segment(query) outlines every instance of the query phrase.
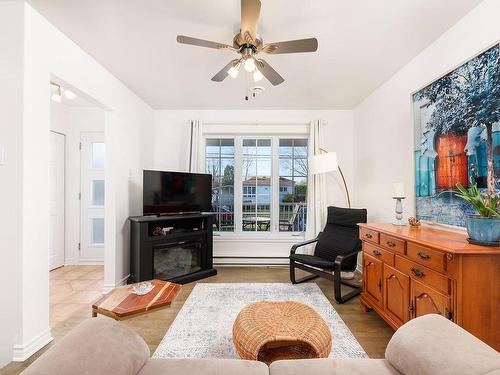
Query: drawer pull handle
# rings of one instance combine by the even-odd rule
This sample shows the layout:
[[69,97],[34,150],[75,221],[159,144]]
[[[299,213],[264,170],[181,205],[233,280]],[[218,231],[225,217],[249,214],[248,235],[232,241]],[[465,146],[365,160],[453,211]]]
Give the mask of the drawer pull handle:
[[371,239],[373,236],[369,233],[365,234],[365,236],[366,238]]
[[373,250],[373,254],[376,256],[380,256],[383,254],[378,250]]
[[395,243],[391,241],[388,241],[386,242],[388,246],[392,248],[396,246],[396,243]]
[[420,252],[418,252],[417,255],[422,259],[427,260],[431,258],[430,256],[424,253]]
[[422,277],[426,275],[421,271],[419,269],[413,268],[411,270],[414,276],[421,278]]

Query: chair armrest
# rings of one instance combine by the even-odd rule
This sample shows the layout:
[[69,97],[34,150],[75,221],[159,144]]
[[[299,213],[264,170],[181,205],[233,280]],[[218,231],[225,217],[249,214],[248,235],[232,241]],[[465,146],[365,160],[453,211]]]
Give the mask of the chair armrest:
[[290,254],[295,254],[296,250],[300,247],[317,242],[318,240],[318,238],[314,238],[314,239],[309,240],[293,245],[291,248]]
[[347,254],[339,255],[335,258],[335,264],[334,271],[340,271],[342,263],[347,259],[357,255],[362,249],[360,248],[362,247],[358,247],[356,250]]

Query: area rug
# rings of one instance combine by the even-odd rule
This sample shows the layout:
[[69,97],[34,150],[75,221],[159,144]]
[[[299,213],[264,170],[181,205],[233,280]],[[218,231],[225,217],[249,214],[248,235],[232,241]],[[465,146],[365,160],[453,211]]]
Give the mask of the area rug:
[[313,283],[295,285],[283,283],[221,283],[217,284],[199,283],[195,287],[186,301],[155,352],[152,358],[239,358],[232,341],[232,328],[234,320],[241,309],[251,302],[266,300],[273,300],[280,301],[289,300],[304,303],[316,310],[326,322],[332,334],[333,347],[330,358],[367,358],[367,355],[346,325],[317,285]]

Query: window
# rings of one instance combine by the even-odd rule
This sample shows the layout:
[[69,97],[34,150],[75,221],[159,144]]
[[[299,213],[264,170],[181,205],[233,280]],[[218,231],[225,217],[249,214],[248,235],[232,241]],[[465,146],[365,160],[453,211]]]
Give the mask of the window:
[[263,137],[252,137],[236,136],[232,138],[206,138],[205,171],[213,175],[212,195],[212,210],[217,213],[217,217],[214,230],[222,232],[249,233],[254,232],[276,233],[283,232],[304,232],[306,228],[307,209],[308,141],[303,138],[283,138],[275,136]]
[[245,139],[242,140],[242,170],[241,177],[243,192],[250,190],[252,193],[245,196],[244,193],[242,204],[242,223],[241,227],[242,231],[270,231],[271,227],[271,176],[272,162],[271,139]]
[[103,245],[104,243],[104,218],[91,218],[91,244],[94,245]]
[[102,169],[104,168],[105,158],[105,144],[101,142],[93,142],[92,145],[92,169]]
[[92,206],[104,206],[105,193],[105,189],[104,180],[93,180],[92,183],[91,191],[92,199]]
[[212,175],[212,211],[217,213],[216,221],[214,229],[218,231],[234,231],[234,139],[206,139],[206,153],[205,166],[206,172]]
[[243,185],[243,197],[246,198],[254,198],[256,194],[256,187],[254,186]]
[[306,211],[307,186],[308,166],[308,160],[307,139],[280,139],[279,144],[279,180],[280,192],[279,201],[280,231],[305,231]]

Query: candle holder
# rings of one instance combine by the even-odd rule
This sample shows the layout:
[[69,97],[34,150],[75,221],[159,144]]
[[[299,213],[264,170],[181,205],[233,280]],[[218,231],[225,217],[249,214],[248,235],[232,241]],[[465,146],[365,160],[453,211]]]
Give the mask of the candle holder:
[[394,197],[392,198],[396,200],[395,214],[395,218],[396,220],[392,223],[395,225],[402,226],[406,225],[404,221],[403,220],[403,209],[402,200],[406,198],[404,197]]

